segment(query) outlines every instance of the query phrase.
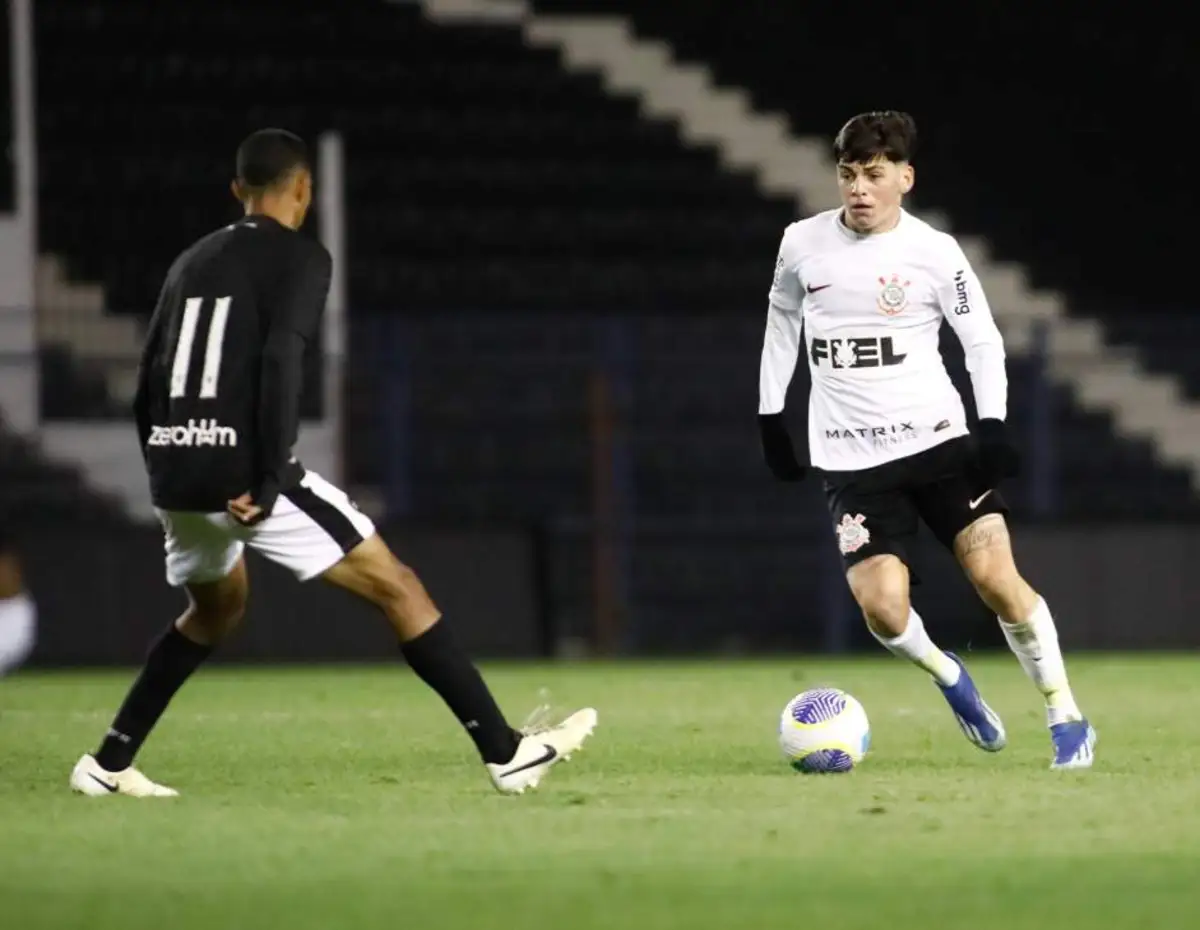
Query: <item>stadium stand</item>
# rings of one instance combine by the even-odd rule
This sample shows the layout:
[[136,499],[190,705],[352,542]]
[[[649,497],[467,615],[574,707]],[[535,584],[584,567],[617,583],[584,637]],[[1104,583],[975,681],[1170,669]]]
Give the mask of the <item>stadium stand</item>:
[[[37,6],[44,250],[68,255],[74,274],[104,283],[110,306],[140,313],[153,302],[166,264],[176,246],[231,217],[234,205],[228,198],[229,152],[244,132],[264,122],[281,122],[311,137],[329,126],[343,131],[350,163],[351,291],[358,307],[444,309],[484,303],[489,310],[540,309],[562,312],[639,307],[734,307],[743,301],[741,282],[758,275],[791,205],[761,200],[750,179],[721,173],[711,153],[682,150],[671,127],[642,122],[633,101],[609,99],[596,79],[564,74],[552,52],[530,52],[512,30],[487,26],[439,29],[423,21],[418,5],[359,0],[347,4],[262,2],[78,4],[53,0]],[[80,136],[94,140],[85,159],[77,157]],[[173,210],[163,210],[162,191],[171,190]],[[96,237],[95,217],[105,217],[105,236]],[[107,36],[102,48],[91,39],[97,29]],[[706,259],[720,253],[721,267]]]
[[120,507],[113,501],[89,487],[77,468],[48,461],[34,443],[18,435],[6,425],[0,416],[0,512],[7,526],[56,521],[72,525],[124,520]]
[[[727,174],[710,151],[685,148],[670,127],[645,122],[634,101],[609,98],[596,78],[565,72],[554,54],[525,48],[516,30],[494,24],[443,29],[424,21],[417,5],[361,0],[339,4],[181,0],[86,4],[49,0],[37,4],[42,248],[64,256],[74,277],[104,282],[110,312],[147,313],[166,265],[180,244],[230,218],[229,153],[246,129],[282,123],[312,137],[328,126],[343,132],[349,162],[351,343],[346,439],[351,479],[357,485],[392,485],[407,462],[408,514],[413,518],[561,523],[589,513],[592,452],[586,415],[601,329],[621,331],[633,354],[627,376],[633,499],[640,535],[634,597],[686,612],[681,593],[734,609],[750,577],[802,577],[806,569],[728,531],[719,546],[703,539],[704,526],[785,524],[798,534],[825,532],[817,490],[795,498],[769,481],[759,457],[753,419],[765,294],[778,238],[795,207],[760,195],[749,178]],[[1006,188],[1029,175],[1061,179],[1055,125],[1051,104],[1031,111],[1027,131],[1038,145],[975,146],[964,161],[962,139],[975,138],[1000,105],[959,112],[952,96],[944,112],[917,113],[928,129],[921,202],[949,207],[962,228],[994,234],[1003,255],[1036,254],[1041,282],[1084,285],[1103,276],[1052,274],[1064,233],[1052,216],[1031,235],[1026,204],[1046,201],[1042,186]],[[879,89],[818,80],[834,63],[818,41],[800,43],[794,13],[747,1],[744,26],[722,32],[709,3],[696,3],[683,18],[652,5],[627,4],[645,30],[671,37],[691,58],[711,55],[722,78],[752,85],[762,104],[789,109],[798,129],[825,134],[860,103],[874,103]],[[1066,392],[1055,391],[1059,515],[1084,518],[1183,515],[1196,511],[1185,474],[1158,465],[1147,447],[1117,439],[1106,419],[1074,409]],[[1031,362],[1012,360],[1012,417],[1026,431],[1037,388]],[[944,82],[940,43],[928,64],[904,57],[913,79]],[[787,596],[778,588],[739,613],[770,615]],[[56,378],[67,409],[80,392],[66,372]],[[1090,252],[1092,231],[1078,231],[1069,252]],[[796,93],[797,68],[822,92]],[[813,31],[836,15],[807,9]],[[1010,495],[1024,508],[1027,488],[1018,484]]]
[[[1193,184],[1173,182],[1171,163],[1200,100],[1192,37],[1115,7],[1092,11],[1083,22],[1066,7],[1024,7],[989,2],[973,4],[950,17],[934,6],[883,13],[843,42],[822,38],[847,35],[840,8],[757,0],[696,0],[683,16],[674,5],[617,0],[537,0],[531,5],[546,13],[618,13],[630,17],[643,37],[667,39],[680,59],[707,65],[719,83],[746,88],[760,108],[785,113],[797,134],[830,138],[847,115],[865,109],[912,108],[923,132],[914,202],[948,212],[955,232],[985,235],[999,259],[1024,263],[1035,285],[1068,293],[1074,311],[1105,320],[1113,342],[1142,350],[1155,368],[1184,376],[1194,397],[1200,397],[1200,365],[1181,351],[1190,310],[1179,272],[1192,264],[1190,237],[1152,232],[1153,227],[1200,211],[1200,195]],[[1064,74],[1059,68],[1064,56],[1091,66]]]
[[[15,183],[12,145],[14,137],[12,99],[11,69],[7,65],[0,69],[0,214],[11,211],[14,205]],[[7,53],[11,40],[9,20],[7,16],[0,16],[0,49],[4,49],[6,53],[4,61],[8,61]]]

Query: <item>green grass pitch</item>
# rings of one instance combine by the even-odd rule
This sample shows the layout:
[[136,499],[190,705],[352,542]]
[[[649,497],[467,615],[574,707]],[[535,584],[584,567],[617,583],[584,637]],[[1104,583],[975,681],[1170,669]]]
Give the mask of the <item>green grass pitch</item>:
[[[449,711],[404,668],[209,669],[184,688],[140,760],[147,774],[184,792],[179,800],[85,799],[69,795],[65,780],[78,755],[94,746],[129,681],[129,673],[26,673],[0,682],[0,926],[23,930],[276,930],[316,930],[559,927],[575,930],[759,930],[816,923],[846,929],[994,930],[1200,927],[1200,659],[1148,657],[1073,658],[1074,687],[1100,733],[1097,768],[1085,773],[1051,773],[1040,700],[1012,657],[975,658],[971,670],[1009,728],[1009,748],[990,756],[967,745],[927,676],[886,656],[873,660],[525,665],[489,665],[484,670],[505,707],[518,722],[545,686],[563,710],[590,703],[600,710],[600,727],[583,752],[554,771],[537,792],[519,799],[496,796]],[[856,773],[840,776],[802,776],[789,769],[774,743],[778,713],[793,693],[822,683],[843,687],[863,700],[873,724],[872,753]]]

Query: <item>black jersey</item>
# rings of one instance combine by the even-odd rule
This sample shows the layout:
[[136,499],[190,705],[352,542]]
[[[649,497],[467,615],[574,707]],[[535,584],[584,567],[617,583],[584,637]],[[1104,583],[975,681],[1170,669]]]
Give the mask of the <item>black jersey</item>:
[[223,512],[228,501],[250,491],[255,502],[269,511],[279,492],[293,486],[304,474],[292,452],[298,433],[304,350],[315,335],[329,292],[332,261],[325,247],[263,215],[252,215],[201,238],[174,261],[164,284],[146,337],[134,406],[139,436],[149,474],[153,503],[164,510]]

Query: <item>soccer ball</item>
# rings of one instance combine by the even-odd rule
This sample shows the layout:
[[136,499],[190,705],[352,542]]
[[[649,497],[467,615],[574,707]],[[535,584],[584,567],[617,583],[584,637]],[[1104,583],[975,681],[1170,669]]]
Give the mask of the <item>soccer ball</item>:
[[808,773],[847,772],[854,768],[865,756],[870,744],[870,725],[865,711],[860,702],[846,692],[831,687],[807,690],[793,698],[782,711],[779,727],[779,741],[781,749],[797,771]]

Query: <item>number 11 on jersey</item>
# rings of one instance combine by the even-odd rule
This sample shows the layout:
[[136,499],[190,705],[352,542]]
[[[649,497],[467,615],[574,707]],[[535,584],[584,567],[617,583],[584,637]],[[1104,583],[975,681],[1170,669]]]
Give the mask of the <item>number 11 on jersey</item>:
[[[214,306],[207,333],[199,394],[200,399],[214,399],[217,394],[223,347],[223,343],[232,297],[223,297],[215,300]],[[204,298],[192,297],[185,301],[178,339],[172,364],[169,397],[174,398],[185,397],[196,333]]]

